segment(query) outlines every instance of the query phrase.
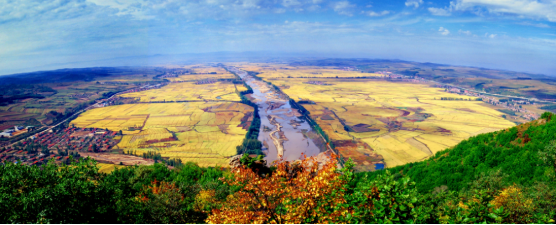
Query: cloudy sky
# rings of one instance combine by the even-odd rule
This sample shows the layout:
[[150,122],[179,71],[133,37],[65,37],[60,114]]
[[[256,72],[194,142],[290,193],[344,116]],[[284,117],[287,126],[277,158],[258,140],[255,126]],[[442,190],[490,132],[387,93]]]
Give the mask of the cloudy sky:
[[164,55],[229,51],[235,52],[256,51],[304,53],[329,56],[382,58],[476,66],[556,75],[556,0],[455,0],[451,1],[405,0],[371,1],[340,0],[100,0],[0,0],[0,74],[31,71],[70,65],[74,62],[87,62],[133,56]]

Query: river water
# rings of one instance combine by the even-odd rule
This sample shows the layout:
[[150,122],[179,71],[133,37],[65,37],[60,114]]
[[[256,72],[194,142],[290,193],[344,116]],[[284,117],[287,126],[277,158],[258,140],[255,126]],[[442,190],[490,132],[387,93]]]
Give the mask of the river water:
[[320,153],[326,151],[326,144],[312,129],[307,121],[298,117],[302,115],[289,104],[289,97],[276,90],[270,85],[253,77],[246,72],[234,67],[227,67],[228,70],[234,72],[239,76],[252,88],[254,93],[249,96],[258,106],[261,123],[259,139],[263,144],[263,151],[265,154],[265,160],[270,163],[278,159],[282,155],[284,160],[291,161],[301,159],[302,154],[308,157],[312,156],[316,156]]

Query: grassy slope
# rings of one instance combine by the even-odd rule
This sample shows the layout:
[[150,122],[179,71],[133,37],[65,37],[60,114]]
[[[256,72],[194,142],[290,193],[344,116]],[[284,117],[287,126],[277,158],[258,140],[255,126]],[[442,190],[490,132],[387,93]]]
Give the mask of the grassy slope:
[[[554,175],[554,169],[543,164],[538,155],[538,151],[543,149],[552,140],[556,140],[556,116],[552,114],[552,119],[541,119],[504,130],[496,132],[481,134],[463,141],[452,148],[441,151],[425,161],[407,164],[389,169],[393,174],[402,174],[408,176],[417,183],[417,188],[422,192],[427,192],[445,184],[451,190],[460,190],[464,188],[479,175],[484,172],[499,170],[508,175],[506,182],[527,186],[552,179]],[[371,178],[384,172],[367,173]],[[527,135],[531,141],[524,141]],[[360,173],[359,176],[366,174]]]

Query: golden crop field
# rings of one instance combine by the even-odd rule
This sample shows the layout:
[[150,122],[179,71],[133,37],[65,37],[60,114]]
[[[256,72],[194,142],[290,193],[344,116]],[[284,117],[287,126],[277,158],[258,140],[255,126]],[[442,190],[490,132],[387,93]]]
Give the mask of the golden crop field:
[[188,67],[192,69],[194,73],[201,74],[207,74],[215,72],[218,74],[231,74],[223,68],[221,67],[216,67],[200,65],[196,65],[194,66]]
[[71,122],[77,127],[103,127],[113,130],[122,130],[125,135],[117,146],[126,152],[131,151],[140,156],[144,152],[155,151],[164,157],[179,158],[184,162],[193,161],[202,166],[228,166],[227,158],[236,154],[236,146],[240,145],[243,140],[252,119],[253,107],[238,103],[220,103],[188,102],[186,103],[160,103],[120,105],[94,109],[86,112]]
[[117,168],[125,167],[123,165],[119,165],[103,163],[97,163],[97,167],[99,168],[99,172],[104,173],[110,173],[112,172]]
[[261,72],[258,76],[267,80],[267,81],[271,81],[278,78],[301,78],[306,77],[327,78],[331,78],[364,77],[362,76],[371,77],[382,77],[382,74],[370,73],[362,73],[359,71],[347,71],[332,67],[315,67],[311,66],[295,67],[289,65],[256,63],[242,64],[229,64],[231,65],[235,65],[239,68],[246,71]]
[[181,75],[177,77],[167,78],[165,78],[169,80],[172,82],[183,82],[192,81],[192,82],[209,79],[233,79],[237,78],[233,74],[226,72],[227,73],[219,74],[191,74]]
[[[446,93],[442,88],[434,88],[424,84],[393,82],[381,80],[302,78],[287,78],[288,74],[301,73],[301,77],[314,69],[287,70],[274,67],[260,67],[249,65],[254,69],[258,68],[259,76],[279,87],[283,92],[296,101],[303,100],[313,101],[317,104],[303,104],[312,117],[333,141],[337,145],[348,140],[367,144],[373,151],[382,156],[387,167],[392,167],[422,160],[441,150],[451,147],[469,137],[482,133],[494,131],[514,126],[515,124],[503,118],[503,114],[483,102],[460,95]],[[370,155],[369,149],[357,147],[358,154],[351,152],[347,155],[353,156],[362,155],[355,160],[360,166],[371,164],[363,155]],[[464,101],[444,101],[440,97],[466,98]],[[320,82],[319,85],[308,83],[309,81]],[[327,70],[322,70],[322,74],[327,74]]]
[[184,74],[177,77],[173,77],[165,78],[173,82],[185,82],[190,81],[194,82],[202,80],[213,79],[217,80],[218,79],[236,79],[237,77],[224,69],[220,67],[215,67],[204,65],[199,64],[197,65],[190,65],[181,67],[175,66],[166,66],[172,68],[181,68],[190,70],[192,74]]
[[175,101],[205,101],[209,100],[230,101],[241,101],[236,91],[236,85],[238,88],[238,92],[246,88],[240,84],[226,83],[220,82],[197,84],[194,82],[181,82],[179,83],[171,83],[161,88],[138,92],[128,93],[121,95],[123,97],[127,97],[140,98],[140,102],[152,102]]

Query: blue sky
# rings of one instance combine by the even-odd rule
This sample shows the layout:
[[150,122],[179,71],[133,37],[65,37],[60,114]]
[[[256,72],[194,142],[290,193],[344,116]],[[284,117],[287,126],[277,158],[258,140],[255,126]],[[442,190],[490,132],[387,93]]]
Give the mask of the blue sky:
[[226,51],[236,51],[309,52],[316,55],[399,59],[415,61],[475,66],[556,75],[556,0],[464,0],[442,1],[413,0],[391,1],[319,0],[128,0],[54,0],[46,1],[24,0],[0,0],[0,74],[5,74],[63,67],[71,67],[73,62],[82,62],[74,65],[88,66],[87,62],[139,55],[199,53]]

